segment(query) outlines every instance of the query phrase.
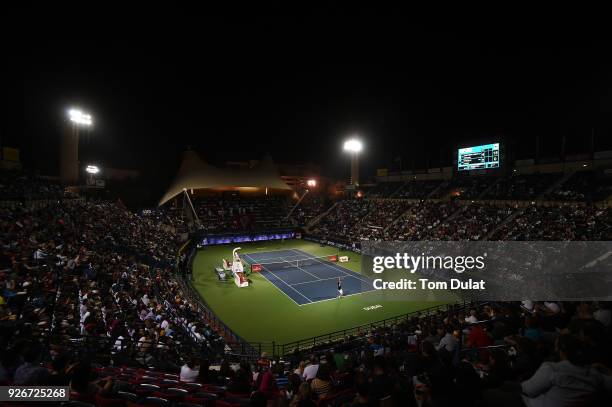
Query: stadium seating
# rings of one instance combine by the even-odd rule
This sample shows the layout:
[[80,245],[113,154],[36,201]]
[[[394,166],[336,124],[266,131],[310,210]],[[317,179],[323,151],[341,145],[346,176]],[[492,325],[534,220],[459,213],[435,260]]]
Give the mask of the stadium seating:
[[210,232],[247,231],[284,227],[292,225],[285,219],[288,213],[288,202],[283,197],[272,196],[249,198],[225,195],[220,197],[194,198],[194,205],[203,230]]
[[[297,350],[274,365],[273,380],[279,392],[259,388],[260,364],[231,365],[224,352],[228,344],[176,275],[176,253],[180,242],[176,232],[183,224],[180,216],[171,210],[153,210],[147,213],[132,213],[118,202],[88,201],[67,193],[52,182],[21,173],[1,173],[4,202],[0,207],[0,249],[2,300],[0,307],[0,383],[17,384],[19,366],[27,365],[22,355],[35,356],[41,379],[31,384],[43,384],[52,379],[67,385],[85,377],[86,390],[72,391],[72,405],[107,407],[136,406],[241,406],[265,392],[285,401],[304,397],[322,407],[364,402],[379,405],[415,405],[417,396],[434,405],[452,398],[457,406],[486,402],[509,381],[519,384],[530,379],[544,362],[557,363],[559,345],[581,359],[573,362],[598,380],[587,382],[579,399],[609,400],[610,395],[596,385],[612,364],[608,343],[612,341],[611,304],[602,302],[525,301],[521,302],[453,304],[382,326],[372,326],[358,333]],[[417,196],[412,184],[399,185],[392,198],[342,200],[309,231],[316,238],[353,242],[363,239],[422,240],[612,240],[612,209],[590,203],[585,188],[596,176],[598,198],[606,193],[606,180],[587,172],[569,177],[544,199],[574,201],[570,204],[557,202],[516,204],[402,199]],[[560,177],[537,174],[489,183],[456,183],[443,188],[463,188],[462,196],[474,197],[486,192],[494,199],[512,199],[541,197]],[[282,203],[260,205],[235,198],[232,211],[254,214],[246,228],[275,227],[286,211]],[[318,399],[301,377],[300,367],[324,363],[331,365],[332,391]],[[222,364],[202,373],[197,382],[181,382],[180,370],[192,359]],[[225,213],[205,218],[211,230],[243,228]],[[237,376],[248,378],[246,383],[253,395],[228,391]],[[299,223],[315,218],[324,208],[315,204]],[[203,215],[221,207],[217,204],[202,204]],[[376,196],[383,196],[396,186],[377,189]],[[35,345],[48,344],[47,353]]]
[[409,181],[403,184],[402,188],[396,193],[395,198],[416,199],[424,199],[430,197],[430,195],[434,194],[436,190],[443,186],[444,182],[437,180],[431,180],[433,181],[425,180],[424,181],[418,180],[412,180],[414,181]]

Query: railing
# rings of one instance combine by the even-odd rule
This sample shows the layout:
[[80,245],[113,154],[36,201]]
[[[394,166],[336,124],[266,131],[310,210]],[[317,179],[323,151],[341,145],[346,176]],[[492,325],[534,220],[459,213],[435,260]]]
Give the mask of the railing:
[[370,323],[365,324],[350,328],[308,338],[280,345],[278,350],[280,355],[286,355],[295,352],[302,352],[312,350],[318,352],[322,351],[326,346],[330,348],[341,342],[354,337],[364,336],[371,330],[376,328],[393,326],[399,323],[407,322],[413,317],[426,315],[442,311],[457,311],[465,309],[474,304],[473,302],[465,301],[463,303],[447,304],[439,305],[393,317]]
[[[177,280],[184,294],[190,303],[196,306],[201,316],[203,316],[212,329],[224,339],[226,344],[226,355],[238,357],[242,360],[251,360],[259,358],[263,352],[273,355],[276,355],[274,342],[266,343],[251,343],[246,341],[237,334],[218,317],[206,303],[204,299],[197,292],[190,281],[184,276],[192,274],[192,270],[181,270],[179,265],[179,275],[177,275]],[[183,263],[183,267],[192,268],[192,259],[188,259]],[[190,250],[190,257],[196,253],[191,250],[188,244],[183,246],[182,250]]]
[[[284,344],[277,344],[273,341],[269,342],[248,342],[239,336],[216,315],[197,292],[190,281],[186,279],[183,274],[177,278],[186,297],[191,303],[196,305],[198,310],[208,323],[226,342],[226,355],[234,356],[241,359],[252,360],[258,358],[264,352],[271,356],[282,357],[295,352],[321,351],[327,346],[334,347],[337,343],[364,337],[371,329],[396,325],[400,323],[408,322],[412,317],[428,315],[442,311],[447,312],[451,311],[458,312],[474,305],[473,301],[465,300],[461,303],[443,304],[365,324]],[[185,265],[191,266],[192,261],[185,261]]]

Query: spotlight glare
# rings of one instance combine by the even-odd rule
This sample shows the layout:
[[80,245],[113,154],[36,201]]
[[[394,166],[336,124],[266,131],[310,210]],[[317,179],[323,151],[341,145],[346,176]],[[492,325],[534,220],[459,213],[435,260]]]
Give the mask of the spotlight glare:
[[345,151],[347,151],[355,153],[362,151],[363,147],[363,145],[361,141],[357,139],[353,138],[346,141],[345,140],[344,147],[343,147]]
[[82,110],[75,109],[71,109],[68,111],[69,119],[69,120],[78,125],[91,126],[93,123],[92,116],[81,111]]
[[86,170],[87,173],[92,174],[98,174],[100,171],[99,167],[94,165],[88,165],[85,170]]

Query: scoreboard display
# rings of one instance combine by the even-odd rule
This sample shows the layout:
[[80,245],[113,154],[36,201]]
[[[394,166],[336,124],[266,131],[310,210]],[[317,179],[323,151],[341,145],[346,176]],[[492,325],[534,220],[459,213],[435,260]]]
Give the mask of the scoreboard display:
[[499,143],[494,143],[492,144],[488,144],[470,147],[461,148],[458,150],[457,163],[457,167],[458,171],[491,169],[500,167],[500,154]]

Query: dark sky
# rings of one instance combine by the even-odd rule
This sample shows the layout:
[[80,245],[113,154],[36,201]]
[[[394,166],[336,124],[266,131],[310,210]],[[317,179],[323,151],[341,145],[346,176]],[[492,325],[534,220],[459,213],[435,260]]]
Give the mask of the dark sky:
[[360,134],[368,149],[363,156],[364,174],[372,174],[375,168],[392,166],[394,157],[403,156],[404,167],[450,165],[454,147],[460,143],[503,135],[511,142],[514,158],[534,157],[535,135],[542,136],[542,155],[559,156],[561,136],[567,136],[568,152],[588,152],[588,137],[595,128],[597,150],[611,149],[612,71],[610,38],[594,24],[560,21],[489,18],[449,19],[391,12],[384,16],[369,10],[349,10],[334,7],[297,12],[291,16],[217,15],[180,9],[143,10],[99,10],[76,17],[55,9],[26,9],[2,15],[2,144],[20,147],[26,165],[50,173],[55,172],[60,131],[67,107],[80,106],[94,114],[95,127],[83,141],[83,158],[112,166],[136,168],[167,182],[177,168],[180,152],[190,145],[213,163],[258,157],[269,151],[278,162],[313,162],[321,164],[326,175],[347,176],[349,163],[341,153],[341,140],[351,133]]

